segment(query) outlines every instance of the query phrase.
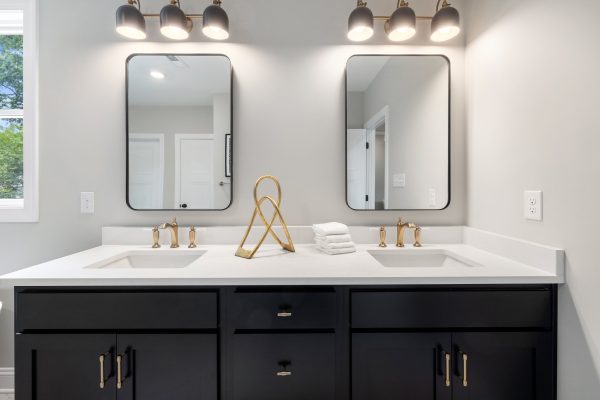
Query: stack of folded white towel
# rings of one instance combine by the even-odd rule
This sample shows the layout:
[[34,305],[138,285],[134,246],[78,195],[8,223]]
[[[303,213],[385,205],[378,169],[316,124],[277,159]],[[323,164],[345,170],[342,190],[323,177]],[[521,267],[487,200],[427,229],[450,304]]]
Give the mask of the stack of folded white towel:
[[349,233],[349,230],[347,226],[343,224],[335,222],[319,224],[313,224],[313,229],[315,236],[315,240],[318,249],[329,255],[333,255],[351,253],[356,251],[356,248]]

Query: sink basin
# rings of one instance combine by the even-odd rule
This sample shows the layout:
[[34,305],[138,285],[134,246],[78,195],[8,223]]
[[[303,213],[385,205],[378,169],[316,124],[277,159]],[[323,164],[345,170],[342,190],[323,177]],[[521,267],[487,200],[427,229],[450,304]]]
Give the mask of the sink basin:
[[205,251],[179,251],[175,250],[171,251],[154,251],[148,250],[146,251],[131,251],[124,253],[112,258],[93,265],[87,268],[108,269],[149,269],[151,268],[156,269],[165,268],[170,269],[187,267],[207,252]]
[[371,250],[367,252],[378,261],[382,266],[390,268],[461,268],[480,267],[466,259],[448,253],[442,250],[426,250],[422,249],[418,250],[407,249],[405,250]]

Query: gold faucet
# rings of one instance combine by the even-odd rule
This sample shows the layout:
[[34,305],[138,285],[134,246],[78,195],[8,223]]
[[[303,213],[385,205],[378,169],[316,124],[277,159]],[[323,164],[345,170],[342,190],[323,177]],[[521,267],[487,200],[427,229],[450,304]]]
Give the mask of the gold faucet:
[[404,235],[406,228],[415,230],[415,241],[413,245],[415,247],[422,247],[421,240],[421,228],[417,224],[411,223],[404,223],[402,219],[403,218],[399,218],[397,225],[397,238],[396,247],[405,247],[404,240]]
[[175,217],[172,221],[171,223],[164,223],[159,226],[160,229],[169,229],[171,234],[171,243],[170,248],[178,248],[179,246],[178,233],[178,225]]

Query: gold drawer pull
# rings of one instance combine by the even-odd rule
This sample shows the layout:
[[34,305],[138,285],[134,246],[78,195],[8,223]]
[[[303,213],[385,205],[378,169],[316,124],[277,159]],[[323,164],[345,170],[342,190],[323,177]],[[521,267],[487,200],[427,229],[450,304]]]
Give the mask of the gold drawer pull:
[[450,387],[451,383],[450,378],[450,365],[451,357],[449,353],[445,353],[445,381],[444,383],[446,387]]
[[291,371],[278,371],[276,375],[280,377],[285,377],[293,375]]
[[116,359],[117,367],[117,389],[122,389],[123,384],[122,373],[122,355],[117,355]]
[[100,380],[99,385],[100,389],[104,389],[106,380],[105,381],[104,366],[105,358],[107,354],[108,353],[104,353],[99,355],[99,364],[100,376]]
[[281,318],[285,318],[292,317],[292,312],[289,310],[282,310],[277,313],[277,317]]
[[462,353],[463,365],[463,376],[462,383],[463,387],[467,387],[468,385],[468,356],[466,353]]

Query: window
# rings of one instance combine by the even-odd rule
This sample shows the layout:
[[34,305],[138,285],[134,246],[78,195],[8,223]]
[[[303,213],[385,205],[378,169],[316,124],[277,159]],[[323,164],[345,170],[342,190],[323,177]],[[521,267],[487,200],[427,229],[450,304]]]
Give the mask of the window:
[[37,143],[37,57],[36,0],[0,0],[0,222],[36,222],[38,218]]

